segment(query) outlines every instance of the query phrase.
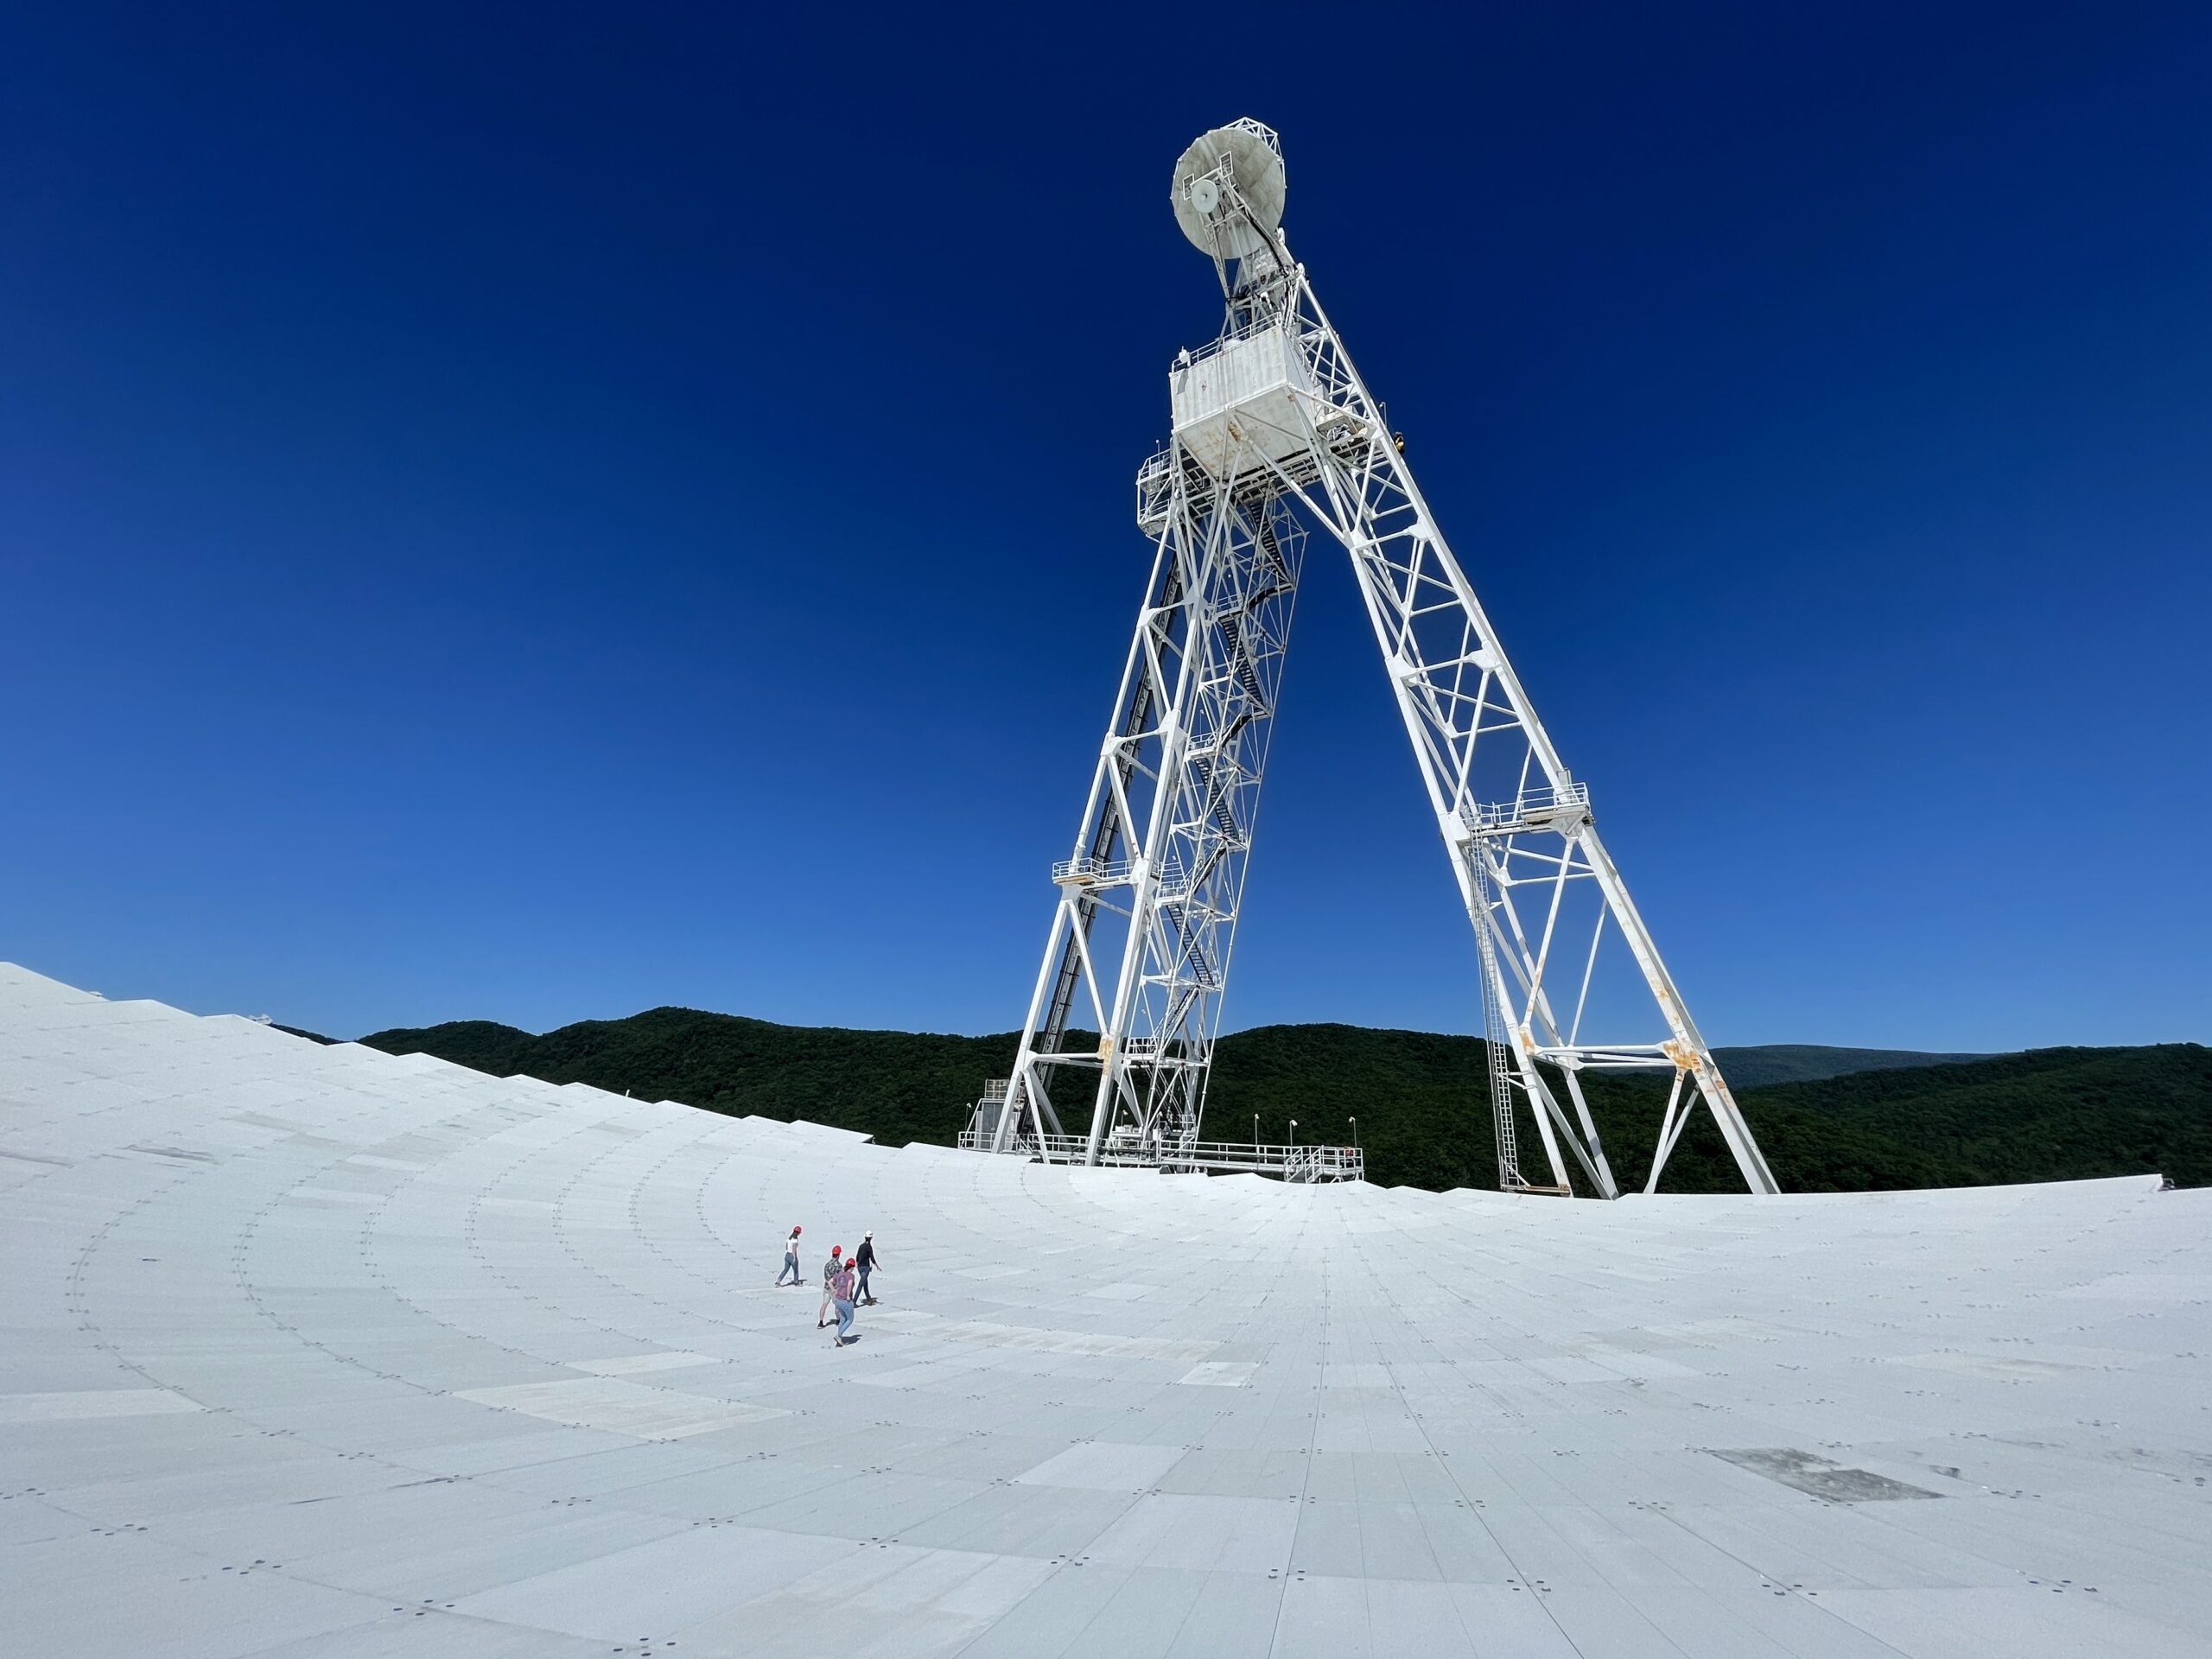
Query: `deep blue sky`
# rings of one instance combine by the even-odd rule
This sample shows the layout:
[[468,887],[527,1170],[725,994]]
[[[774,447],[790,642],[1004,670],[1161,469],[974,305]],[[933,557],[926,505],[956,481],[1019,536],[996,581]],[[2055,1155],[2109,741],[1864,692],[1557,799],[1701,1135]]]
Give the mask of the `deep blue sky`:
[[[1218,326],[1211,272],[1172,226],[1168,168],[1198,130],[1249,112],[1284,133],[1291,242],[1308,264],[1602,823],[1710,1039],[1963,1048],[2212,1038],[2207,548],[2212,511],[2212,25],[2203,7],[1738,6],[1178,10],[709,8],[46,8],[0,26],[0,953],[88,988],[352,1033],[465,1015],[544,1027],[671,1001],[804,1022],[994,1031],[1018,1022],[1144,575],[1128,480],[1164,430],[1166,362]],[[1230,1025],[1314,1019],[1467,1029],[1472,950],[1340,552],[1313,546],[1228,1013]]]

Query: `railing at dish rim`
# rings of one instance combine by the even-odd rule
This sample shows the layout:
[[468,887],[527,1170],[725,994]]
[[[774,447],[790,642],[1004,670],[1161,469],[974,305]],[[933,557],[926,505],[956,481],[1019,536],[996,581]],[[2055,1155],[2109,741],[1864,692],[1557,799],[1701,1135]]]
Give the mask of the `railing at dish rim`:
[[[1110,1138],[1099,1147],[1098,1161],[1102,1166],[1278,1173],[1294,1182],[1357,1180],[1363,1179],[1363,1154],[1360,1148],[1325,1145],[1190,1141],[1166,1148],[1155,1142]],[[1057,1163],[1082,1163],[1088,1152],[1087,1137],[1020,1133],[1005,1150],[1009,1154]],[[961,1130],[957,1141],[961,1149],[992,1151],[989,1131]]]

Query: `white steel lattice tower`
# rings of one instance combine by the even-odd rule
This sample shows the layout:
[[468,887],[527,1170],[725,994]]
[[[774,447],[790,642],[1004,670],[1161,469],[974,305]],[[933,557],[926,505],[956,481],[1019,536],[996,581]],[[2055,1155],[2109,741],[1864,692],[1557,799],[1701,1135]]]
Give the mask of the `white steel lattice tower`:
[[[1059,896],[1012,1076],[986,1094],[967,1141],[995,1150],[1192,1168],[1236,1163],[1198,1138],[1307,524],[1346,548],[1477,942],[1503,1188],[1572,1191],[1569,1160],[1590,1191],[1618,1193],[1582,1084],[1585,1071],[1640,1069],[1673,1072],[1645,1190],[1651,1191],[1698,1102],[1705,1103],[1751,1191],[1779,1189],[1595,829],[1587,788],[1570,775],[1531,706],[1461,568],[1438,531],[1394,437],[1280,233],[1285,178],[1276,135],[1245,119],[1198,138],[1176,167],[1173,206],[1187,237],[1212,257],[1228,308],[1224,334],[1172,367],[1173,438],[1138,473],[1136,518],[1156,549],[1148,587],[1072,854],[1053,868]],[[1522,1173],[1516,1122],[1533,1121],[1550,1178],[1535,1184]],[[1297,1179],[1318,1173],[1302,1148],[1259,1161]],[[1623,963],[1627,999],[1610,994],[1607,959]],[[1062,1122],[1088,1106],[1088,1130],[1077,1139]],[[1069,1046],[1077,1026],[1102,1035]]]

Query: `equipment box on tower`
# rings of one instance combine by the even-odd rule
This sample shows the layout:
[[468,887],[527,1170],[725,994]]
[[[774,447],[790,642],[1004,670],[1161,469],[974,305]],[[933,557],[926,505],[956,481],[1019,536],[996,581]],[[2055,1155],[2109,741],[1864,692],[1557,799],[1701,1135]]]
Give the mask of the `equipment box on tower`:
[[[1310,367],[1283,326],[1274,323],[1245,337],[1224,339],[1203,354],[1177,364],[1170,380],[1174,435],[1209,473],[1219,478],[1257,466],[1261,456],[1277,461],[1305,449],[1312,442],[1309,419],[1296,394],[1313,391]],[[1236,455],[1239,445],[1250,446],[1248,454]]]

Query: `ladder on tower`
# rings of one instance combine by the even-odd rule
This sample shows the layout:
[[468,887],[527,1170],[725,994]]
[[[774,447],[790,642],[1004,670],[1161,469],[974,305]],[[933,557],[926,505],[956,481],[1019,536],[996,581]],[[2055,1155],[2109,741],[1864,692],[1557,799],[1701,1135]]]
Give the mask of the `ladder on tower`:
[[1508,1031],[1497,992],[1497,969],[1491,924],[1491,889],[1487,863],[1479,848],[1471,848],[1468,854],[1476,871],[1476,885],[1480,912],[1476,921],[1487,1069],[1493,1110],[1500,1189],[1510,1192],[1525,1190],[1529,1185],[1519,1169]]
[[[1478,912],[1476,921],[1487,1060],[1498,1162],[1499,1185],[1502,1192],[1536,1195],[1572,1196],[1571,1186],[1531,1184],[1519,1167],[1515,1107],[1516,1053],[1504,1010],[1500,1005],[1500,980],[1493,929],[1492,875],[1486,854],[1478,846],[1467,849],[1474,872],[1473,889],[1478,897]],[[1541,1110],[1532,1099],[1530,1110]]]

